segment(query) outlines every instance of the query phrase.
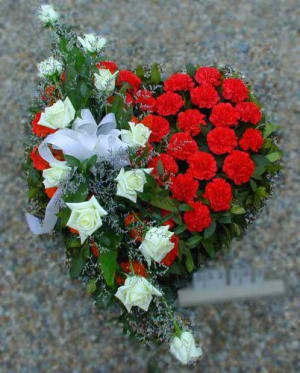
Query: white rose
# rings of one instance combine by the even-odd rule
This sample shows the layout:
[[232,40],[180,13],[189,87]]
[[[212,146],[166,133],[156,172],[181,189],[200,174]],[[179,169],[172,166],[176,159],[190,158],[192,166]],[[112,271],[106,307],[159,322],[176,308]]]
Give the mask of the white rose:
[[129,276],[125,281],[124,285],[118,288],[118,292],[114,295],[123,303],[129,313],[131,310],[132,306],[136,306],[146,311],[147,311],[153,297],[153,295],[158,296],[162,296],[162,293],[158,290],[148,281],[144,277],[138,276]]
[[71,210],[71,215],[66,225],[79,231],[81,242],[82,243],[99,228],[102,226],[102,221],[101,217],[107,215],[107,213],[100,205],[94,195],[89,201],[78,203],[66,203]]
[[153,169],[137,169],[126,171],[122,168],[117,176],[116,181],[118,181],[117,190],[117,195],[128,199],[136,203],[137,197],[137,192],[143,192],[144,185],[146,182],[145,172],[149,174]]
[[39,75],[42,76],[51,76],[57,73],[59,74],[61,73],[63,69],[63,65],[58,61],[51,56],[51,57],[45,60],[38,64]]
[[52,5],[42,5],[40,9],[39,16],[39,17],[44,24],[48,24],[48,23],[52,24],[56,22],[59,18],[59,16],[57,12],[54,9]]
[[148,141],[149,137],[150,137],[151,131],[148,127],[145,126],[141,123],[136,124],[133,122],[129,122],[130,130],[121,130],[121,139],[130,146],[133,147],[141,147],[145,146]]
[[58,101],[50,107],[46,107],[45,111],[42,114],[38,124],[47,127],[54,129],[67,127],[74,118],[75,116],[75,110],[69,98],[67,97],[64,102],[61,100]]
[[95,86],[99,92],[105,92],[109,93],[113,91],[115,87],[115,80],[117,75],[117,71],[113,74],[107,69],[99,69],[97,73],[94,73],[95,82]]
[[159,227],[153,227],[148,230],[146,234],[144,239],[139,248],[147,261],[149,266],[152,258],[156,262],[160,262],[174,247],[174,243],[169,240],[175,234],[169,231],[168,226],[161,226]]
[[190,363],[194,361],[201,356],[202,356],[202,350],[200,347],[196,347],[193,335],[189,332],[185,331],[186,332],[182,332],[180,338],[175,336],[170,346],[170,351],[181,363],[186,364]]
[[84,38],[78,37],[78,39],[82,45],[85,50],[92,53],[95,52],[99,52],[102,50],[106,43],[106,38],[97,36],[91,33],[90,34],[86,34],[85,33]]
[[59,186],[60,183],[66,179],[71,169],[70,167],[66,166],[66,162],[61,162],[61,164],[50,164],[50,168],[43,170],[43,176],[44,180],[43,183],[45,187],[46,188],[50,188]]

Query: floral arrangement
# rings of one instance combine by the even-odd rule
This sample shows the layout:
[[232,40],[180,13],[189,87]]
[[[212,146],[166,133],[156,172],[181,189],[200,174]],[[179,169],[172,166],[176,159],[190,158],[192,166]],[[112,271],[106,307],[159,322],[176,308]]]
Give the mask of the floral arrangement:
[[281,153],[276,144],[276,126],[267,121],[257,100],[245,79],[230,68],[207,67],[187,65],[185,70],[163,79],[158,64],[147,67],[138,66],[135,71],[121,69],[104,55],[106,39],[90,33],[78,38],[71,28],[62,23],[56,11],[50,5],[42,5],[39,18],[53,33],[53,56],[38,65],[40,79],[38,96],[31,110],[32,118],[28,128],[25,165],[29,188],[29,203],[26,217],[31,230],[37,234],[61,232],[66,246],[66,261],[72,279],[81,278],[99,309],[110,307],[117,309],[119,322],[126,333],[134,335],[142,342],[170,343],[170,352],[184,364],[194,361],[203,354],[187,325],[175,311],[176,291],[191,279],[192,273],[229,246],[233,238],[240,238],[248,225],[253,220],[272,190],[272,181],[280,169]]

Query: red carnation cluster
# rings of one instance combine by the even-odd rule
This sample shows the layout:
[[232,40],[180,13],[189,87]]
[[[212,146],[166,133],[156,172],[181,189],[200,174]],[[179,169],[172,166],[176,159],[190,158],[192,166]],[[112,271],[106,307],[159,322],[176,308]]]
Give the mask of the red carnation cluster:
[[135,99],[135,103],[138,104],[139,104],[139,109],[142,111],[154,111],[156,100],[153,96],[152,92],[148,90],[144,89],[145,90],[139,90],[136,92]]
[[178,127],[185,132],[189,133],[193,136],[195,136],[199,134],[201,130],[201,125],[206,125],[205,117],[206,116],[199,111],[200,110],[194,109],[189,109],[187,110],[179,113],[178,116]]
[[255,103],[251,102],[241,102],[236,105],[236,110],[239,112],[240,116],[240,120],[244,122],[250,123],[255,125],[259,123],[262,118],[262,114],[260,109]]
[[256,129],[248,128],[244,133],[239,143],[240,147],[244,150],[246,151],[250,150],[257,153],[262,146],[264,141],[261,131],[260,131]]
[[210,131],[207,136],[207,141],[210,151],[216,154],[223,154],[232,152],[236,147],[237,145],[237,138],[233,129],[222,127],[217,127]]
[[120,85],[126,83],[130,84],[131,86],[135,91],[139,89],[141,84],[141,80],[139,77],[129,70],[120,70],[118,76],[117,85]]
[[188,170],[196,179],[203,180],[208,180],[214,177],[217,171],[217,164],[215,158],[209,153],[201,151],[197,151],[188,158],[189,170]]
[[198,150],[198,146],[196,141],[192,139],[190,135],[186,133],[182,133],[180,132],[175,134],[171,137],[171,138],[168,145],[168,153],[172,155],[174,157],[181,160],[185,160],[192,154]]
[[220,85],[221,74],[219,70],[217,68],[211,67],[201,67],[196,71],[195,76],[196,81],[200,84],[210,84],[214,86],[216,86]]
[[241,151],[235,150],[229,155],[225,159],[223,166],[223,170],[227,177],[234,181],[235,185],[240,185],[249,181],[255,169],[255,164],[250,157],[248,153]]
[[232,190],[231,186],[228,182],[221,178],[215,178],[210,182],[206,185],[205,190],[203,197],[210,201],[210,205],[212,210],[216,212],[223,211],[230,209],[232,198]]
[[180,201],[189,202],[190,202],[197,196],[198,186],[199,188],[199,183],[198,181],[194,179],[193,175],[189,173],[185,173],[187,174],[180,174],[173,178],[172,177],[172,182],[171,187],[172,197]]
[[175,115],[181,108],[184,104],[184,102],[182,98],[179,94],[171,92],[166,92],[157,98],[156,103],[156,109],[157,113],[163,116]]
[[38,146],[35,146],[32,150],[30,154],[30,157],[33,162],[33,164],[34,168],[41,171],[50,167],[49,163],[41,157],[38,151]]
[[200,232],[209,227],[210,226],[212,221],[209,209],[207,206],[200,202],[194,202],[190,203],[190,205],[193,209],[193,210],[185,212],[184,217],[184,221],[187,226],[188,229],[192,232]]
[[194,83],[192,78],[187,74],[183,73],[173,73],[164,83],[164,87],[165,91],[187,91],[193,88],[194,87]]
[[[175,175],[178,171],[178,166],[176,162],[172,156],[163,153],[149,161],[148,166],[149,168],[153,168],[152,174],[155,177],[159,184],[163,184],[164,182],[168,180],[171,175]],[[161,175],[159,171],[159,163],[160,161],[163,168],[163,174]]]
[[211,114],[209,118],[211,123],[215,125],[213,126],[219,127],[223,127],[236,126],[240,117],[240,116],[239,112],[229,103],[220,103],[213,107]]
[[108,69],[112,74],[116,72],[118,68],[117,64],[115,62],[111,61],[102,61],[96,64],[96,65],[98,69]]
[[150,114],[148,115],[142,119],[141,123],[145,125],[147,127],[152,131],[149,140],[151,143],[154,142],[160,142],[165,136],[169,134],[170,128],[170,126],[168,120],[160,116]]
[[194,88],[190,91],[192,103],[196,105],[201,108],[206,108],[210,109],[220,101],[220,98],[217,91],[216,90],[212,85],[206,84],[201,85],[201,86]]
[[178,245],[179,241],[179,237],[178,236],[174,234],[171,238],[170,241],[174,243],[174,246],[172,250],[165,256],[161,262],[163,264],[167,266],[171,266],[178,256],[179,254],[179,249]]
[[51,128],[40,125],[38,123],[41,117],[41,114],[43,113],[37,113],[34,118],[32,122],[32,129],[35,134],[39,137],[45,137],[49,134],[53,133],[57,130]]
[[232,101],[233,103],[237,103],[243,101],[244,101],[248,98],[249,92],[248,88],[242,80],[237,78],[228,78],[223,81],[222,89],[223,87],[222,93],[223,97],[228,100]]

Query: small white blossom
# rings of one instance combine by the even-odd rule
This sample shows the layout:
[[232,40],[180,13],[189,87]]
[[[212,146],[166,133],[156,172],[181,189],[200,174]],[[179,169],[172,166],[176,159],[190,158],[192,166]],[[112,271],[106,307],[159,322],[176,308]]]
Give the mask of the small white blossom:
[[145,172],[149,174],[152,170],[152,168],[148,169],[134,169],[129,171],[125,171],[123,167],[117,176],[116,181],[118,181],[117,190],[117,195],[128,199],[136,203],[137,197],[137,192],[143,192],[144,186],[146,182]]
[[52,5],[42,5],[40,9],[39,16],[39,17],[44,24],[53,24],[59,19],[59,15],[58,14],[54,9]]
[[60,75],[63,69],[63,66],[59,61],[55,59],[51,56],[51,57],[45,60],[38,64],[39,75],[43,77],[46,77],[51,76],[57,73]]
[[107,215],[107,213],[100,205],[94,195],[89,201],[78,203],[66,203],[71,210],[71,215],[66,225],[79,231],[81,242],[82,244],[86,239],[86,238],[92,235],[96,230],[102,226],[102,221],[101,217]]
[[74,118],[75,116],[75,110],[68,96],[64,101],[60,100],[51,106],[44,109],[46,110],[42,113],[38,124],[46,127],[54,129],[63,128],[67,127]]
[[115,88],[115,82],[118,72],[113,73],[113,74],[107,69],[99,69],[97,73],[94,73],[95,82],[95,86],[98,91],[101,92],[111,93]]
[[157,289],[148,281],[144,277],[138,276],[129,276],[125,281],[124,285],[119,287],[117,292],[115,295],[124,305],[129,313],[131,310],[132,306],[136,306],[146,311],[147,311],[154,295],[157,296],[162,296],[162,293]]
[[44,180],[43,183],[45,187],[45,188],[49,188],[58,187],[60,183],[66,179],[71,169],[70,167],[66,165],[66,162],[60,162],[60,164],[54,163],[56,164],[50,164],[50,168],[43,170],[43,176]]
[[161,262],[164,257],[174,248],[174,243],[170,241],[170,240],[174,233],[169,231],[168,226],[162,226],[158,227],[151,227],[147,232],[144,239],[139,248],[147,262],[149,266],[152,258],[156,262]]
[[130,146],[133,147],[141,147],[145,146],[148,141],[149,138],[151,133],[151,130],[147,127],[140,123],[137,124],[133,122],[129,122],[129,124],[130,130],[126,130],[122,129],[121,132],[121,136],[122,140]]
[[180,337],[175,336],[170,346],[170,352],[183,364],[187,364],[192,362],[199,358],[202,354],[202,350],[200,347],[196,347],[193,335],[189,332],[186,331],[181,333]]
[[85,33],[84,38],[82,38],[78,36],[78,39],[82,45],[85,50],[91,53],[98,52],[100,52],[104,47],[106,43],[106,38],[94,35],[95,34],[89,33],[91,34],[86,34]]

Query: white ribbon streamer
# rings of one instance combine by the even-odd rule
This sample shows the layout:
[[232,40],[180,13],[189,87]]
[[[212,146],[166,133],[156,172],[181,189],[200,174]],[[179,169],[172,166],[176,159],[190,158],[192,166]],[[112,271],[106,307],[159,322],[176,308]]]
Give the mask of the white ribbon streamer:
[[[119,137],[121,133],[117,128],[115,116],[113,113],[106,115],[98,125],[89,109],[83,109],[81,112],[81,118],[77,118],[73,124],[72,129],[61,129],[52,134],[48,135],[38,148],[39,153],[41,157],[51,164],[60,164],[62,161],[57,160],[53,155],[49,147],[50,144],[56,149],[62,150],[63,154],[72,156],[81,161],[87,159],[96,154],[98,156],[110,161],[120,168],[129,164],[127,152],[128,145],[121,141]],[[47,205],[44,219],[42,220],[28,213],[25,215],[27,223],[32,232],[37,235],[49,233],[53,230],[57,220],[57,214],[59,210],[59,200],[62,193],[61,188],[58,189]]]

